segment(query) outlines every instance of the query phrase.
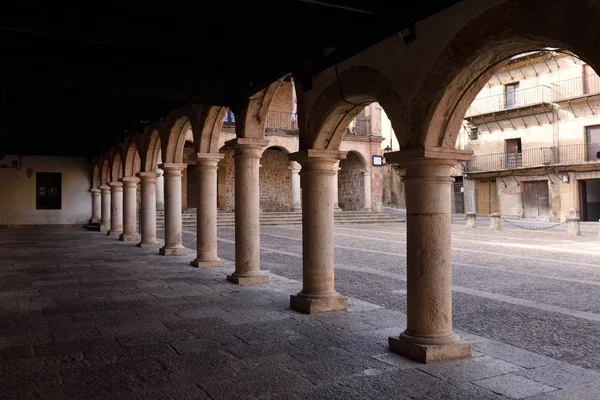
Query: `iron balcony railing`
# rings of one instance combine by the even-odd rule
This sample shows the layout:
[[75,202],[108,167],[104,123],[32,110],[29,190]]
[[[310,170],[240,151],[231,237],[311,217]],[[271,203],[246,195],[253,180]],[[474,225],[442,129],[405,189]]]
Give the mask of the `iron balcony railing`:
[[590,74],[556,82],[551,84],[554,94],[553,101],[560,101],[582,96],[600,93],[600,77],[596,74]]
[[573,78],[555,82],[548,85],[541,85],[525,89],[516,90],[512,93],[506,93],[475,99],[467,111],[465,117],[469,117],[473,116],[513,109],[545,103],[562,101],[582,96],[596,94],[600,93],[600,77],[594,73]]
[[[294,131],[298,131],[298,119],[297,113],[284,112],[276,111],[268,111],[265,123],[265,129],[277,130]],[[223,122],[224,126],[235,126],[235,117],[232,111],[228,111],[224,117]]]
[[352,123],[348,126],[346,130],[346,134],[350,136],[369,136],[371,131],[370,128],[370,118],[355,118]]
[[600,150],[600,143],[592,143],[590,144],[580,144],[564,145],[552,147],[543,147],[526,149],[519,153],[508,153],[506,152],[472,156],[471,160],[465,163],[464,172],[468,173],[494,171],[538,167],[554,165],[583,164],[593,162],[600,162],[599,154]]
[[553,99],[553,90],[548,86],[541,85],[525,89],[516,90],[510,94],[505,93],[476,99],[472,102],[466,113],[465,117],[490,113],[513,109],[545,103],[550,103]]
[[[293,113],[276,111],[269,111],[265,123],[265,129],[272,130],[277,130],[297,132],[299,130],[298,125],[298,117],[297,113]],[[355,118],[346,130],[346,134],[352,136],[368,136],[370,133],[370,118]],[[224,117],[223,122],[225,126],[235,126],[235,117],[232,111],[228,111]]]

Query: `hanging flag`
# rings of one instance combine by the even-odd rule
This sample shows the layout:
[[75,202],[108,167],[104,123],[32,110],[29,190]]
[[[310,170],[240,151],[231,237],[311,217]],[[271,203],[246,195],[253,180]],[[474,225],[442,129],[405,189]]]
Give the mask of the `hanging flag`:
[[292,91],[291,89],[292,95],[292,108],[291,121],[295,121],[297,117],[297,99],[294,82],[293,77],[291,77]]

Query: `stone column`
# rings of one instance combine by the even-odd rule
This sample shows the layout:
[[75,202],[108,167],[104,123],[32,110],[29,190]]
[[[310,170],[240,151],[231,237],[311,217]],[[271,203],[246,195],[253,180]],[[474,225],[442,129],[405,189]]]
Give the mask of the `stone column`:
[[339,204],[338,183],[338,176],[339,172],[341,169],[339,166],[339,159],[334,165],[332,169],[334,171],[333,180],[332,187],[333,185],[333,205],[334,211],[341,211]]
[[92,197],[92,216],[90,220],[90,224],[95,224],[101,222],[101,190],[97,188],[94,188],[90,190]]
[[289,168],[291,172],[291,179],[292,201],[292,209],[295,213],[301,211],[301,191],[300,178],[299,173],[302,167],[295,161],[291,161]]
[[364,184],[364,209],[367,210],[372,211],[372,195],[371,190],[372,192],[371,181],[371,171],[365,170],[363,170]]
[[100,186],[101,196],[101,222],[100,233],[108,233],[110,229],[111,209],[111,188],[107,185]]
[[157,173],[156,186],[155,190],[156,194],[156,206],[157,210],[164,210],[164,177],[162,169],[161,171],[157,166],[157,170],[153,171]]
[[197,199],[197,204],[191,205],[197,209],[197,256],[195,260],[191,261],[191,265],[197,267],[219,267],[224,265],[223,261],[217,256],[217,177],[218,163],[224,156],[224,154],[210,154],[198,153],[196,161]]
[[136,177],[127,177],[122,178],[123,188],[123,233],[119,236],[119,240],[124,241],[139,241],[140,237],[136,231],[137,213],[137,206],[136,202],[137,192],[137,185],[140,179]]
[[159,249],[159,255],[183,256],[188,254],[182,243],[182,170],[187,167],[187,164],[171,163],[166,163],[160,165],[164,172],[164,196],[165,200],[164,207],[164,223],[165,245]]
[[137,174],[141,181],[141,240],[137,245],[138,247],[145,248],[159,248],[160,246],[156,239],[156,185],[157,177],[161,174],[156,172],[141,172]]
[[471,344],[461,342],[452,329],[451,199],[452,181],[451,168],[459,162],[469,158],[471,151],[435,148],[417,148],[386,154],[386,160],[398,163],[406,169],[404,180],[406,187],[407,233],[407,328],[399,337],[389,337],[389,350],[421,362],[471,357]]
[[303,189],[302,208],[303,288],[297,295],[292,295],[290,299],[291,308],[304,313],[314,313],[346,310],[348,306],[348,300],[334,290],[334,192],[335,175],[334,164],[341,158],[345,157],[345,152],[322,150],[305,150],[289,155],[290,159],[299,162],[302,166],[300,174]]
[[235,273],[226,277],[229,281],[242,285],[255,285],[269,283],[269,278],[260,269],[260,214],[259,181],[259,166],[262,148],[268,145],[268,140],[243,138],[237,138],[224,143],[234,148],[235,170]]
[[109,183],[111,190],[111,220],[110,231],[107,233],[111,236],[118,237],[123,233],[123,184],[120,182],[111,182]]

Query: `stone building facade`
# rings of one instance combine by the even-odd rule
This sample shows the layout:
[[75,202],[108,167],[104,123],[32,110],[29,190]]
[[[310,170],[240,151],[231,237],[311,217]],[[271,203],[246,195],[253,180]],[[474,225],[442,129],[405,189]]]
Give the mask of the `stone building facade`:
[[480,92],[467,111],[460,135],[465,148],[474,150],[473,158],[462,165],[461,173],[464,178],[465,205],[468,211],[484,215],[496,212],[507,218],[518,218],[561,221],[575,215],[586,221],[597,221],[600,217],[600,173],[598,173],[600,144],[600,79],[593,69],[575,55],[556,48],[516,55],[501,68]]

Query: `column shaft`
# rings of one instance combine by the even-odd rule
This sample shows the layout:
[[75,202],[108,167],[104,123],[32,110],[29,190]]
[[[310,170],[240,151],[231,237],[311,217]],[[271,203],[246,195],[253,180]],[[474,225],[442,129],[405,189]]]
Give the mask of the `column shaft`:
[[187,255],[187,251],[182,243],[182,170],[187,167],[187,164],[183,164],[165,163],[160,166],[164,171],[165,211],[164,210],[165,221],[165,245],[159,250],[159,254],[179,256]]
[[303,290],[296,295],[292,295],[290,301],[291,308],[306,313],[313,313],[346,310],[348,306],[348,300],[335,291],[334,284],[334,181],[335,172],[333,166],[345,153],[334,151],[322,151],[309,150],[289,155],[303,166],[300,174],[303,189],[302,204],[302,235],[303,257]]
[[120,182],[110,182],[111,194],[111,216],[110,231],[107,233],[111,236],[119,237],[123,232],[123,184]]
[[122,179],[123,185],[123,232],[120,236],[119,239],[123,241],[139,241],[139,235],[136,231],[137,213],[137,185],[140,179],[136,177],[127,177]]
[[364,209],[367,210],[371,211],[372,209],[372,194],[371,175],[371,171],[366,170],[363,172],[364,180]]
[[101,190],[97,188],[90,189],[92,196],[92,216],[89,222],[92,224],[101,223]]
[[100,186],[101,194],[101,225],[100,229],[101,233],[107,233],[110,231],[111,209],[111,191],[110,186],[104,185]]
[[262,140],[241,138],[226,142],[235,148],[235,272],[226,278],[230,281],[242,285],[252,285],[269,283],[269,279],[260,269],[260,213],[259,190],[259,165],[262,148],[268,145],[268,140]]
[[458,336],[452,331],[451,200],[452,183],[451,169],[458,161],[453,159],[420,157],[404,160],[403,165],[407,171],[404,180],[405,185],[407,217],[407,329],[397,338],[389,338],[390,350],[423,362],[445,359],[465,358],[471,356],[471,345],[460,342]]
[[333,187],[333,205],[334,211],[341,211],[341,210],[339,206],[339,188],[338,177],[339,171],[341,168],[339,166],[339,161],[337,161],[334,165],[332,170],[334,171],[332,187]]
[[299,173],[302,167],[295,161],[291,161],[291,164],[289,168],[291,172],[291,178],[292,200],[292,210],[297,212],[301,210],[301,182]]
[[199,153],[197,156],[196,166],[197,190],[197,204],[193,205],[197,210],[197,258],[191,262],[191,265],[198,267],[219,267],[224,265],[222,260],[218,258],[217,251],[217,175],[218,163],[224,156],[224,154],[203,154]]
[[159,248],[160,246],[156,238],[156,184],[157,178],[160,174],[156,172],[140,172],[138,175],[141,180],[141,225],[141,240],[137,245],[138,247],[147,248]]

